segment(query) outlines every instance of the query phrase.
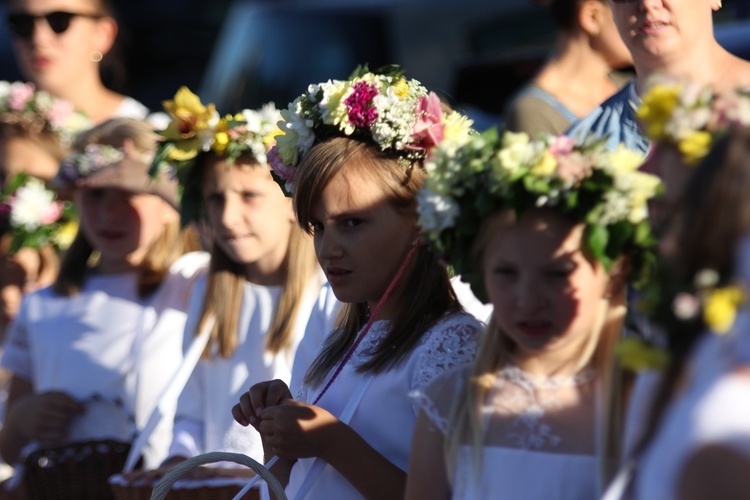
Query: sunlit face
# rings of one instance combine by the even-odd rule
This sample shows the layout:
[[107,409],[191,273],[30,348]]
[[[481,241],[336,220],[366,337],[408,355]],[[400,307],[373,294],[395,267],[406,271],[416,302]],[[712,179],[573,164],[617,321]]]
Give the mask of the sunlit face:
[[[63,33],[55,33],[45,19],[37,19],[33,34],[29,39],[13,35],[12,39],[19,67],[25,78],[56,95],[65,94],[62,89],[74,85],[87,77],[98,73],[97,63],[91,61],[89,55],[94,51],[107,52],[113,40],[112,31],[104,28],[107,21],[77,16],[72,18],[69,26]],[[91,0],[12,0],[8,7],[9,13],[18,12],[37,14],[45,14],[57,11],[84,14],[99,14],[97,3]]]
[[36,144],[26,139],[18,137],[10,137],[0,141],[0,185],[4,184],[19,173],[24,173],[47,182],[51,181],[57,173],[59,164],[56,158]]
[[102,273],[124,272],[140,265],[146,254],[154,243],[164,232],[165,224],[176,222],[179,216],[175,209],[157,195],[140,193],[132,193],[114,188],[79,188],[75,194],[75,201],[80,213],[81,229],[89,241],[101,254],[99,268]]
[[204,178],[203,194],[214,243],[233,261],[245,266],[247,279],[257,284],[280,284],[283,277],[283,266],[291,232],[295,224],[291,203],[273,179],[268,168],[246,163],[240,158],[229,168],[224,160],[216,159],[209,164]]
[[615,22],[624,41],[630,50],[637,69],[657,70],[660,65],[682,60],[697,53],[696,48],[709,46],[713,39],[712,18],[712,8],[717,4],[708,0],[634,0],[630,2],[617,3],[610,1],[610,6],[613,12]]
[[597,326],[600,304],[607,291],[608,277],[601,265],[593,263],[584,256],[581,250],[583,226],[572,224],[553,212],[535,210],[527,213],[518,223],[511,223],[506,217],[498,216],[490,221],[489,235],[483,255],[484,280],[489,297],[494,307],[494,318],[501,331],[508,335],[517,347],[516,355],[522,358],[539,354],[554,352],[575,359],[583,350]]
[[[326,187],[313,207],[310,223],[314,231],[314,244],[317,256],[337,298],[346,303],[368,303],[372,311],[384,294],[389,284],[406,258],[411,244],[417,235],[416,210],[399,210],[387,199],[383,189],[375,179],[364,174],[366,168],[350,168],[346,165]],[[383,308],[380,317],[386,319],[394,309],[394,301],[389,301]]]

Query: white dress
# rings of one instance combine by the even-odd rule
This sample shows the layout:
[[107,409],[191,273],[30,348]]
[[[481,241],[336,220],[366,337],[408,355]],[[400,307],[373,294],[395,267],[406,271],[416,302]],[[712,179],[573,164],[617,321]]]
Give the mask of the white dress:
[[[116,401],[140,428],[144,425],[163,390],[181,361],[181,333],[184,329],[190,291],[195,280],[208,263],[208,253],[196,252],[182,257],[175,263],[159,288],[145,300],[137,296],[137,273],[88,276],[80,294],[69,297],[59,296],[49,288],[27,295],[9,332],[0,364],[16,376],[32,382],[35,392],[61,390],[81,401]],[[155,431],[144,451],[145,466],[156,466],[165,458],[172,431],[171,418],[166,418]],[[87,426],[73,426],[79,431],[70,439],[79,440],[98,438],[106,424],[102,419],[90,419]]]
[[[215,355],[211,358],[202,358],[195,368],[179,399],[175,422],[174,436],[169,454],[190,457],[213,451],[242,453],[263,463],[263,450],[260,435],[251,427],[242,427],[232,418],[231,409],[254,383],[278,378],[289,384],[295,353],[311,320],[325,321],[316,315],[326,311],[333,312],[338,303],[328,304],[334,296],[325,293],[326,288],[320,289],[321,280],[317,277],[310,284],[310,296],[302,298],[292,344],[289,349],[274,355],[265,352],[265,338],[277,308],[281,290],[281,286],[263,286],[245,282],[239,319],[237,348],[228,359]],[[205,291],[206,277],[199,281],[194,291],[185,332],[184,349],[188,348],[195,337]]]
[[[660,381],[659,372],[645,372],[637,378],[626,422],[624,468],[603,496],[607,500],[618,500],[624,498],[643,500],[670,500],[676,498],[682,469],[694,451],[708,444],[726,445],[750,457],[750,377],[736,373],[737,368],[750,366],[750,309],[746,306],[738,312],[733,328],[722,337],[706,332],[694,347],[687,361],[684,388],[665,409],[660,428],[647,447],[638,457],[634,457],[634,451],[642,436],[648,414]],[[750,237],[746,236],[739,246],[735,266],[736,276],[747,288],[750,284]],[[632,474],[634,463],[636,472]]]
[[[498,371],[494,385],[489,390],[481,411],[484,423],[484,440],[476,462],[472,446],[468,443],[460,446],[457,452],[454,474],[451,480],[453,499],[564,500],[584,500],[598,498],[598,463],[594,450],[594,403],[585,408],[574,408],[583,391],[592,404],[596,378],[593,370],[585,370],[572,377],[554,377],[540,382],[513,366],[506,366]],[[469,377],[471,367],[462,367],[437,378],[427,389],[413,394],[420,407],[433,425],[436,436],[442,442],[453,437],[455,432],[451,427],[450,418],[456,399]],[[588,435],[583,439],[576,439],[565,430],[570,429],[571,413],[579,423],[574,425]],[[557,411],[569,415],[558,420]]]
[[[388,321],[376,321],[343,370],[317,404],[339,417],[352,396],[362,387],[367,387],[348,424],[371,446],[395,465],[405,471],[408,467],[410,445],[416,418],[416,409],[409,395],[411,391],[422,388],[439,374],[455,366],[469,363],[473,360],[483,325],[467,312],[447,315],[425,333],[419,343],[403,361],[387,371],[371,376],[356,371],[355,367],[366,361],[372,351],[388,333],[390,325]],[[307,499],[351,499],[362,498],[358,491],[341,475],[331,467],[326,465],[308,493]],[[316,458],[299,459],[292,468],[290,482],[286,490],[288,498],[296,498],[300,488],[312,467]],[[303,388],[299,399],[309,403],[313,402],[325,384],[315,388]],[[363,386],[363,380],[370,380],[369,385]]]
[[[742,363],[738,357],[750,339],[750,311],[744,310],[739,315],[733,331],[722,336],[706,334],[695,347],[689,361],[685,389],[667,406],[660,428],[648,446],[637,459],[637,468],[630,490],[634,500],[676,500],[682,470],[693,451],[709,444],[724,444],[750,457],[750,377],[732,372]],[[631,408],[628,415],[628,429],[626,435],[626,451],[629,458],[642,434],[643,423],[659,381],[659,376],[653,372],[639,376],[635,388]],[[604,497],[608,500],[625,498],[627,472],[623,471]]]

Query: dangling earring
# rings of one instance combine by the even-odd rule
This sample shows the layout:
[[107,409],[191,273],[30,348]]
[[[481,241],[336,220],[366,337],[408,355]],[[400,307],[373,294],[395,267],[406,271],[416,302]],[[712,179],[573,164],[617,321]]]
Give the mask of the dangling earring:
[[720,10],[721,9],[723,5],[722,4],[722,0],[717,0],[717,10]]
[[90,61],[96,63],[100,62],[103,58],[103,54],[101,52],[97,51],[92,51],[89,55],[89,57]]

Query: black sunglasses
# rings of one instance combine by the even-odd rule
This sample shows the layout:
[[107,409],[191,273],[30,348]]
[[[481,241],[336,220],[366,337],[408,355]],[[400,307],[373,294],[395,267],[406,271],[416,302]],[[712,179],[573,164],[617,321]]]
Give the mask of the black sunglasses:
[[80,17],[94,19],[100,19],[105,16],[98,14],[73,13],[64,11],[55,11],[45,14],[34,14],[18,12],[8,14],[7,19],[7,23],[12,33],[22,38],[31,38],[34,32],[36,20],[40,18],[45,18],[48,24],[54,33],[61,34],[67,30],[73,17]]

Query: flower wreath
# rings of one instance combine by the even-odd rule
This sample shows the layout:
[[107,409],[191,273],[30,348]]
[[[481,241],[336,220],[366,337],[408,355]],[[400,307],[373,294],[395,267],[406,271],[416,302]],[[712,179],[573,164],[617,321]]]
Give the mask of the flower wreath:
[[293,192],[296,171],[301,159],[308,153],[314,144],[336,136],[342,136],[376,144],[383,151],[391,151],[410,165],[413,161],[424,159],[432,148],[445,140],[459,141],[471,133],[472,121],[457,112],[445,113],[437,94],[431,93],[415,79],[407,80],[398,66],[391,66],[372,72],[365,66],[359,66],[346,81],[333,80],[309,86],[307,91],[289,104],[287,109],[281,111],[282,121],[278,124],[283,134],[276,138],[277,143],[268,156],[279,184],[288,196]]
[[176,175],[181,189],[181,212],[183,223],[201,219],[200,179],[194,179],[190,173],[199,154],[211,151],[221,157],[226,157],[229,166],[242,154],[249,154],[261,165],[268,165],[268,151],[275,143],[275,138],[280,132],[276,124],[282,118],[273,103],[267,103],[259,110],[244,109],[239,113],[221,118],[213,104],[204,105],[198,97],[183,85],[176,93],[172,101],[163,101],[164,109],[172,120],[165,130],[159,132],[163,139],[158,145],[151,167],[151,174],[166,170]]
[[4,230],[13,234],[8,253],[12,254],[24,247],[38,248],[49,243],[61,251],[67,249],[76,235],[78,227],[77,218],[72,203],[58,201],[55,193],[45,187],[42,181],[24,174],[16,174],[0,193],[0,216]]
[[652,82],[647,91],[642,97],[642,103],[636,112],[647,135],[655,141],[665,142],[675,145],[680,152],[686,165],[694,165],[708,153],[716,136],[727,131],[731,126],[750,125],[750,88],[742,89],[735,89],[715,94],[709,87],[702,87],[695,84],[657,79]]
[[78,133],[88,128],[92,125],[89,119],[81,113],[76,111],[72,103],[54,97],[46,91],[38,90],[33,83],[0,81],[0,121],[30,124],[42,130],[46,129],[58,135],[64,146],[68,147]]
[[[738,310],[747,301],[747,294],[743,287],[733,284],[721,283],[719,273],[712,269],[700,270],[689,283],[681,283],[671,275],[668,267],[662,265],[660,275],[648,284],[636,304],[639,311],[650,319],[662,333],[684,335],[690,333],[697,334],[703,331],[709,331],[717,335],[723,335],[730,331],[734,323]],[[616,354],[624,367],[634,371],[665,368],[669,363],[670,357],[667,349],[639,337],[634,337],[621,340],[616,349]]]
[[472,287],[477,297],[487,299],[471,249],[483,220],[491,213],[501,208],[510,208],[519,215],[536,207],[552,207],[571,219],[585,223],[584,243],[591,255],[607,268],[625,252],[631,256],[631,276],[637,284],[642,282],[654,261],[653,248],[654,242],[648,220],[647,202],[661,190],[658,177],[638,171],[643,157],[622,147],[615,152],[607,151],[604,141],[576,144],[570,137],[548,137],[533,141],[527,134],[507,132],[500,137],[496,129],[491,129],[481,135],[472,138],[462,148],[449,144],[439,146],[426,164],[427,176],[424,187],[418,194],[419,223],[428,241]]

